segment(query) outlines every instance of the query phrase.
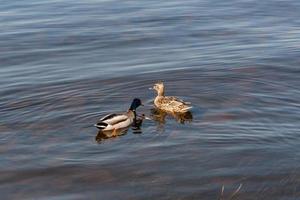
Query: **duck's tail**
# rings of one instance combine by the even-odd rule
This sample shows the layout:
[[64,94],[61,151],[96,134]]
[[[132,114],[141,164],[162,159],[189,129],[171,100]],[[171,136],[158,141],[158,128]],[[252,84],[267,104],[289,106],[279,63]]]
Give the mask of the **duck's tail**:
[[105,129],[108,125],[107,123],[101,121],[96,124],[94,124],[94,126],[101,130]]
[[185,112],[186,112],[193,108],[192,106],[187,106],[183,108],[182,111]]

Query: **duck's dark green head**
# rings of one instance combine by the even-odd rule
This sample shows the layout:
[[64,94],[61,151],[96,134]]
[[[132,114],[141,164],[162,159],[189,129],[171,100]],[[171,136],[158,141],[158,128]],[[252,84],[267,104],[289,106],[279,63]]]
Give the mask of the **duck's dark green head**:
[[129,109],[130,110],[135,111],[139,106],[143,105],[140,99],[136,98],[132,101],[132,103]]

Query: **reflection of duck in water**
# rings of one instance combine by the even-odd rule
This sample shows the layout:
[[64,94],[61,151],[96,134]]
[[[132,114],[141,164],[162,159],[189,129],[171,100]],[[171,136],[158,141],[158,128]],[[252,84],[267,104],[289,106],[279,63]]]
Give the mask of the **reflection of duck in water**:
[[113,131],[105,131],[99,130],[96,136],[95,140],[98,142],[102,141],[101,140],[110,138],[118,136],[125,135],[127,133],[128,129],[129,128],[124,128],[120,129],[117,129]]
[[185,113],[189,111],[192,107],[191,108],[190,103],[184,101],[176,97],[170,96],[165,96],[164,93],[164,84],[161,82],[157,83],[153,86],[153,89],[157,91],[157,95],[154,101],[155,106],[159,109],[166,112],[171,113]]
[[168,113],[159,109],[155,108],[151,109],[151,115],[152,119],[158,122],[160,123],[158,124],[165,124],[165,118],[169,115],[173,117],[178,123],[184,124],[186,122],[191,122],[193,118],[192,113],[190,111],[183,113]]
[[136,112],[136,110],[142,103],[140,99],[135,98],[132,102],[132,103],[129,109],[126,113],[118,114],[110,114],[105,116],[99,120],[97,124],[94,125],[103,132],[109,131],[110,133],[111,131],[112,136],[117,136],[118,134],[116,133],[122,130],[127,128],[135,122],[137,117]]
[[[99,142],[104,139],[107,139],[113,137],[125,135],[128,131],[129,127],[126,127],[124,128],[112,130],[105,130],[107,131],[99,130],[95,138],[97,142]],[[141,128],[144,118],[145,120],[145,116],[144,114],[141,116],[136,116],[134,119],[132,124],[131,125],[132,132],[135,134],[140,134],[141,132]]]
[[142,116],[137,116],[134,120],[133,125],[132,123],[131,128],[134,134],[138,134],[142,133],[141,128],[144,118],[145,120],[146,118],[145,114],[140,115]]

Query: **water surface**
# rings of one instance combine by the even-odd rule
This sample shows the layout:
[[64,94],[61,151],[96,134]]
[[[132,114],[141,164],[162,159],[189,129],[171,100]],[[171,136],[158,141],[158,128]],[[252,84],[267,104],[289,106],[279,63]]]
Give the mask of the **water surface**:
[[[133,1],[93,0],[78,2],[73,0],[29,1],[13,1],[3,0],[0,9],[0,96],[0,154],[0,187],[1,199],[205,199],[236,199],[277,199],[292,200],[300,199],[300,89],[300,50],[300,4],[297,0],[280,1],[234,0],[224,1],[218,0],[208,1]],[[165,82],[167,94],[177,96],[193,103],[192,120],[180,123],[171,116],[160,116],[162,120],[145,120],[139,133],[130,130],[122,136],[103,140],[96,140],[98,131],[93,125],[99,117],[111,112],[125,111],[134,97],[140,97],[146,105],[138,111],[152,117],[154,92],[147,90],[159,79]]]

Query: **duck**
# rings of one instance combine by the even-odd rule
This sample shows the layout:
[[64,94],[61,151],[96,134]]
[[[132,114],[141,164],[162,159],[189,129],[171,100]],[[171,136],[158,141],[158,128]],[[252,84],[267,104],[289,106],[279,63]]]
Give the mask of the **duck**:
[[107,115],[101,118],[94,126],[101,130],[102,131],[112,131],[112,133],[116,133],[117,130],[126,128],[133,124],[135,121],[137,117],[136,110],[139,106],[143,105],[141,100],[138,98],[134,98],[127,112],[119,114],[113,113]]
[[156,90],[157,94],[156,98],[154,100],[154,106],[161,110],[170,113],[185,113],[189,111],[192,107],[190,102],[186,102],[176,97],[172,96],[165,96],[165,90],[163,82],[159,82],[155,84],[154,84],[153,88],[149,88],[155,90]]

